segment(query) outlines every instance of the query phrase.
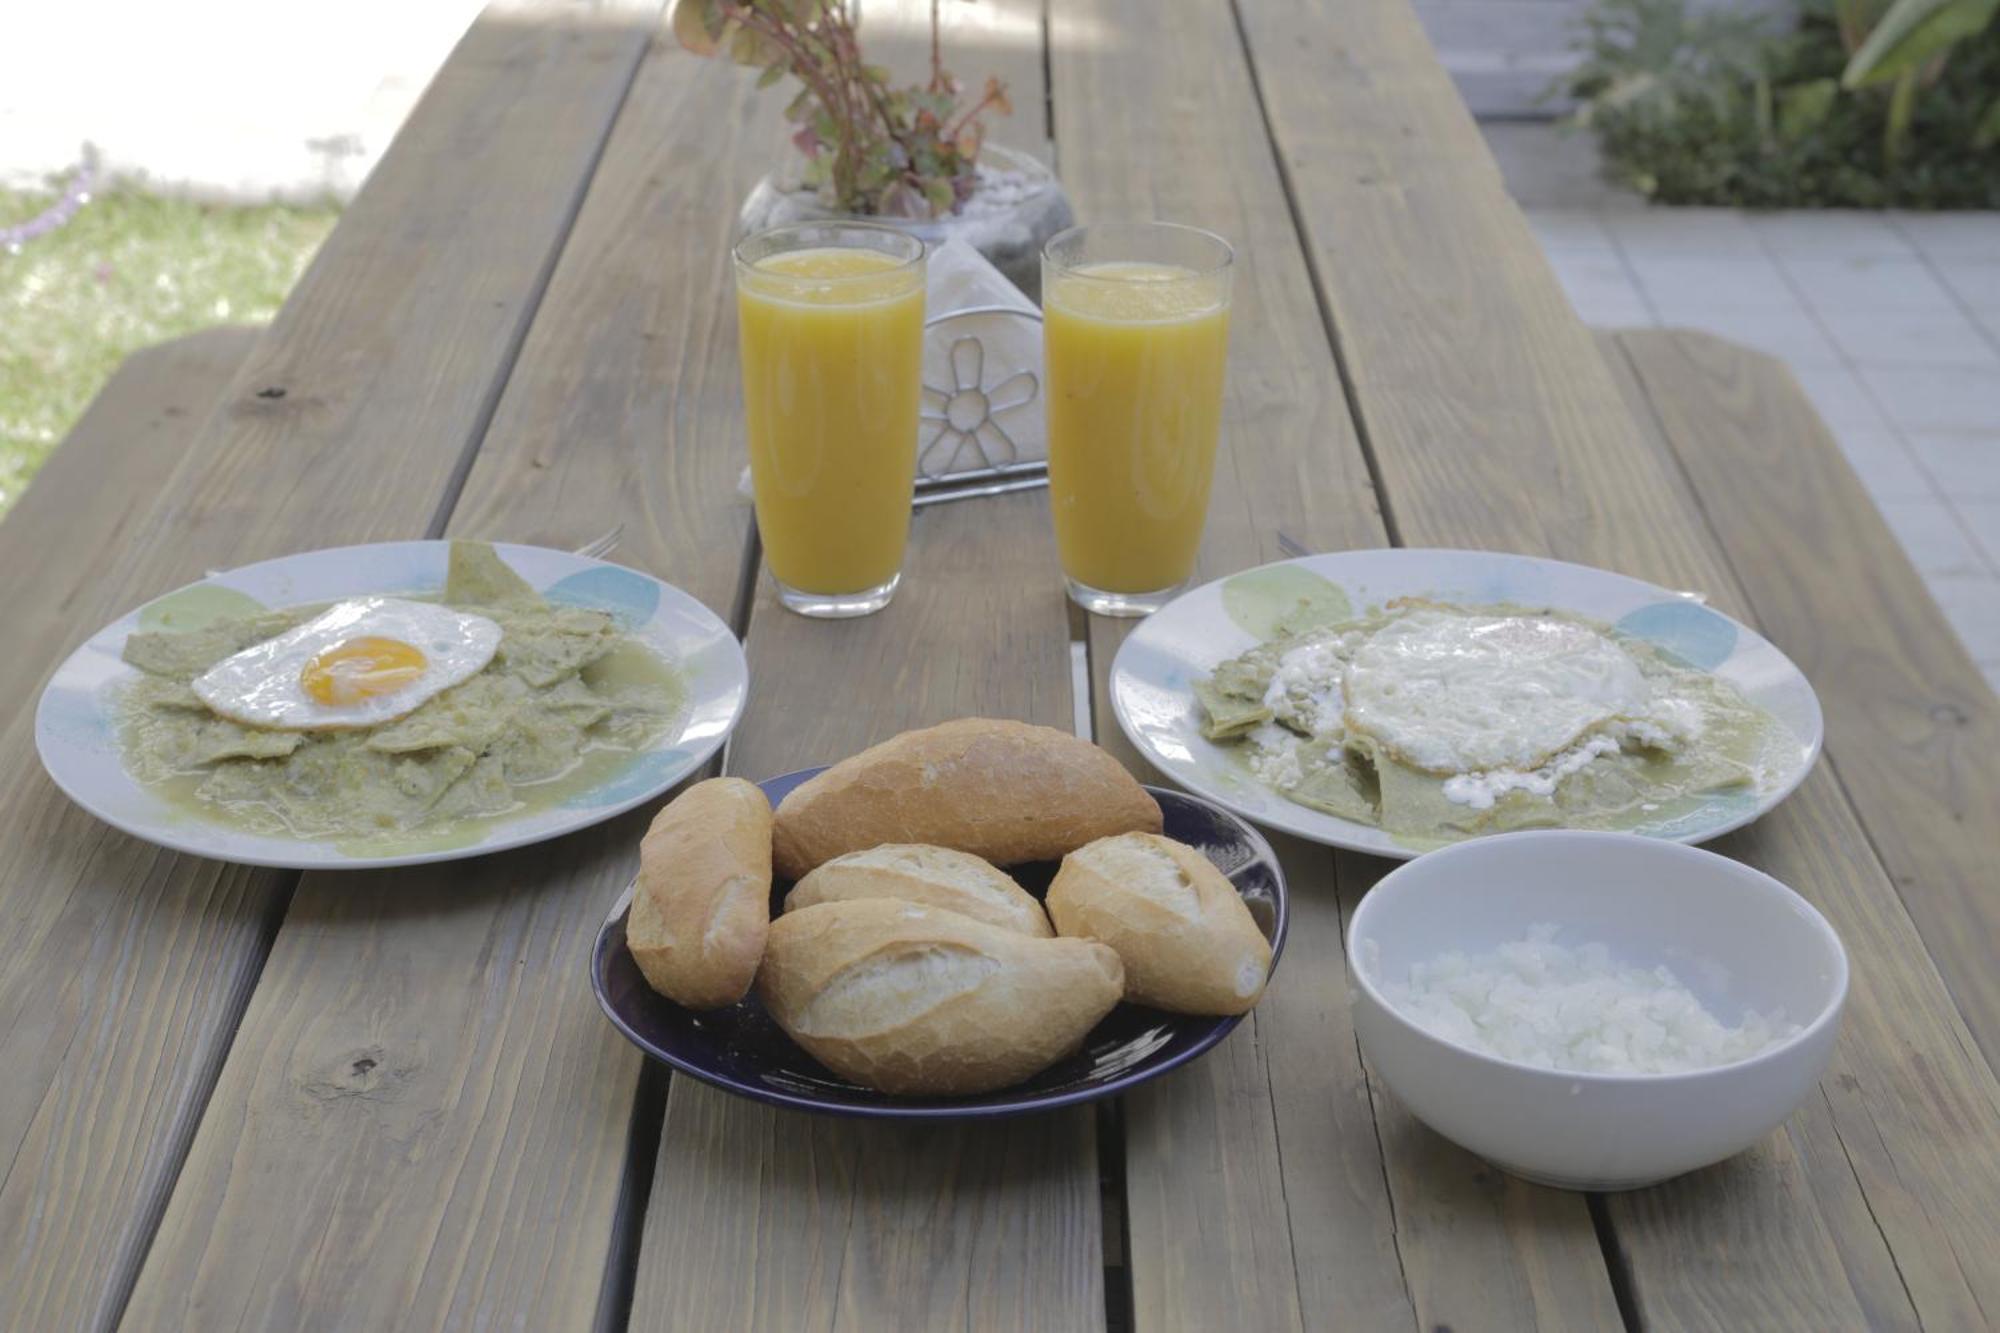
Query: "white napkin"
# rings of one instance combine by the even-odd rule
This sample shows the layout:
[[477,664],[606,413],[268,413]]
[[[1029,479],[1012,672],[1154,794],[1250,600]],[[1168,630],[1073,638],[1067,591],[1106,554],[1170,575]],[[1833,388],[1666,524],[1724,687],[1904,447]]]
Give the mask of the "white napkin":
[[[916,472],[923,477],[1045,459],[1046,453],[1045,414],[1041,406],[1042,330],[1036,305],[972,246],[954,237],[932,248],[927,261],[927,316]],[[957,311],[994,306],[1024,314],[985,313],[943,318]],[[743,469],[737,491],[746,498],[752,495],[750,471]]]
[[[1045,459],[1045,414],[1041,407],[1042,329],[1037,308],[1011,281],[966,242],[953,238],[934,248],[928,260],[927,317],[918,467],[919,476]],[[992,306],[1025,313],[1026,317],[998,312],[941,319],[956,311]]]

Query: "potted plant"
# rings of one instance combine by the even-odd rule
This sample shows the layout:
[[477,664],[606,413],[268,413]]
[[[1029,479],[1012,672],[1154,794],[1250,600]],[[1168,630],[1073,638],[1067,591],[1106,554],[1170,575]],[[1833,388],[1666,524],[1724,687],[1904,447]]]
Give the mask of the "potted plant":
[[1042,243],[1074,220],[1067,197],[1049,170],[1027,154],[985,143],[984,117],[1010,111],[1003,82],[990,76],[976,98],[966,97],[941,62],[938,0],[932,0],[930,77],[928,83],[895,88],[886,69],[866,62],[858,40],[859,0],[676,0],[671,23],[677,38],[689,51],[763,69],[760,87],[791,77],[800,84],[785,113],[801,158],[761,179],[742,207],[738,225],[744,233],[789,222],[856,216],[903,228],[934,244],[955,236],[970,244],[1032,297],[1038,295]]

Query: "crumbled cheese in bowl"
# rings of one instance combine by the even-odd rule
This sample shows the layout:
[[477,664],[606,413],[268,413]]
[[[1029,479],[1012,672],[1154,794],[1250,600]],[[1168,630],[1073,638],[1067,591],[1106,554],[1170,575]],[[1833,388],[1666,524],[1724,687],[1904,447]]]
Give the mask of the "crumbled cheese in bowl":
[[1382,991],[1395,1010],[1433,1035],[1480,1052],[1516,1062],[1555,1070],[1625,1074],[1678,1073],[1742,1061],[1798,1033],[1799,1026],[1785,1022],[1781,1010],[1768,1015],[1747,1011],[1735,1027],[1722,1023],[1665,967],[1644,968],[1618,962],[1605,944],[1591,943],[1572,948],[1555,943],[1556,926],[1544,924],[1488,953],[1470,954],[1454,951],[1411,967],[1408,981],[1384,983]]

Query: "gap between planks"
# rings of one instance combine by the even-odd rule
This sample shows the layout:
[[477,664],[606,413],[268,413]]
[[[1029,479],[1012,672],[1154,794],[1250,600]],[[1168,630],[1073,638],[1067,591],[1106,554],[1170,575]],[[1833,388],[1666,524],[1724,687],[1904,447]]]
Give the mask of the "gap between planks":
[[[648,1057],[643,1059],[634,1093],[621,1188],[612,1222],[604,1276],[593,1326],[594,1333],[622,1333],[629,1325],[636,1286],[644,1220],[653,1194],[654,1170],[665,1126],[668,1093],[674,1076],[667,1066]],[[753,521],[746,531],[738,584],[731,598],[728,624],[741,643],[747,644],[762,556],[758,531]],[[724,773],[730,757],[727,739],[721,750],[677,790]]]
[[612,113],[607,117],[562,214],[557,242],[549,248],[525,295],[524,307],[502,351],[496,373],[482,401],[477,405],[465,447],[444,486],[439,504],[424,534],[427,539],[442,538],[494,419],[554,275],[566,251],[582,209],[645,60],[643,49],[638,58],[629,61],[620,84]]
[[[1102,1243],[1096,1122],[1085,1113],[970,1132],[875,1132],[822,1120],[779,1119],[684,1079],[673,1086],[642,1249],[633,1325],[750,1320],[878,1322],[895,1301],[901,1318],[955,1323],[1015,1315],[1094,1325],[1104,1319],[1103,1265],[1087,1246]],[[927,512],[912,530],[910,560],[920,573],[887,611],[866,621],[813,629],[760,595],[749,635],[764,698],[730,747],[729,768],[753,776],[851,752],[906,727],[974,711],[1072,726],[1067,621],[1059,599],[1045,603],[1022,587],[1057,585],[1035,506],[997,499],[964,513]],[[992,52],[1018,89],[1039,79],[1041,6],[1033,3],[1028,22],[996,30]],[[811,679],[821,658],[875,685],[843,709],[813,712]],[[763,1283],[716,1262],[753,1255]],[[735,412],[717,401],[716,416],[727,427]],[[954,579],[970,598],[944,596]]]
[[1243,19],[1240,0],[1229,0],[1230,19],[1255,103],[1292,227],[1301,240],[1300,248],[1311,294],[1330,350],[1333,366],[1373,492],[1387,545],[1404,546],[1367,416],[1349,365],[1349,359],[1313,245],[1289,164],[1278,146],[1279,141]]
[[[1134,1327],[1132,1282],[1129,1257],[1123,1097],[1102,1100],[1094,1105],[1100,1181],[1104,1308],[1104,1327],[1108,1333],[1126,1333]],[[1066,606],[1070,625],[1071,677],[1075,735],[1098,744],[1098,700],[1096,686],[1101,674],[1094,670],[1088,613],[1070,601]]]
[[[1505,1180],[1421,1129],[1392,1101],[1378,1101],[1356,1056],[1344,998],[1337,888],[1379,864],[1274,837],[1293,889],[1292,958],[1251,1021],[1201,1062],[1127,1097],[1127,1192],[1155,1202],[1132,1214],[1135,1318],[1150,1327],[1204,1328],[1230,1319],[1261,1327],[1487,1322],[1604,1327],[1619,1320],[1583,1201]],[[1232,352],[1228,410],[1198,579],[1217,578],[1285,555],[1279,531],[1318,549],[1372,548],[1386,544],[1374,484],[1336,375],[1322,307],[1302,257],[1303,240],[1275,169],[1276,145],[1250,87],[1246,52],[1229,9],[1213,4],[1095,0],[1054,11],[1058,132],[1084,215],[1159,214],[1221,229],[1240,244],[1236,302],[1243,315]],[[1093,625],[1093,651],[1111,655],[1124,627],[1104,620]],[[1136,35],[1110,47],[1089,39],[1106,28]]]
[[[1405,547],[1379,451],[1350,364],[1350,355],[1335,314],[1292,171],[1271,116],[1260,72],[1242,15],[1242,0],[1229,0],[1230,16],[1287,209],[1293,227],[1301,239],[1301,254],[1340,388],[1375,498],[1386,546]],[[1606,1214],[1602,1195],[1585,1196],[1606,1279],[1626,1330],[1635,1331],[1640,1327],[1631,1275]],[[1336,855],[1335,886],[1342,908],[1338,915],[1343,949],[1349,916],[1380,873],[1353,855]],[[1381,1137],[1382,1089],[1363,1059],[1391,1222],[1390,1238],[1402,1267],[1402,1227],[1396,1216],[1396,1194],[1389,1173],[1390,1155]],[[1404,1289],[1414,1291],[1405,1268]]]

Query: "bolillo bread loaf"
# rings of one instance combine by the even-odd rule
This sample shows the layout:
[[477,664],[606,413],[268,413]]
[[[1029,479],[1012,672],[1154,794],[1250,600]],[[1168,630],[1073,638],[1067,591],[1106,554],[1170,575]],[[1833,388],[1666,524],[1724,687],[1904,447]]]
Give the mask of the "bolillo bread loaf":
[[872,898],[901,899],[955,911],[979,921],[1030,936],[1049,938],[1055,934],[1039,902],[1004,872],[976,856],[946,848],[915,844],[889,844],[837,857],[810,871],[788,895],[783,908],[787,913],[823,902]]
[[757,989],[772,1018],[808,1053],[839,1075],[888,1094],[966,1095],[1020,1083],[1076,1048],[1120,998],[1124,972],[1113,950],[1089,941],[1031,938],[945,910],[894,899],[828,901],[787,913],[773,923]]
[[1068,855],[1050,887],[1046,905],[1060,935],[1098,940],[1115,949],[1126,967],[1126,998],[1164,1010],[1201,1015],[1232,1015],[1247,1012],[1260,998],[1271,964],[1271,948],[1235,889],[1204,855],[1185,845],[1151,833],[1134,833],[1098,840]]
[[659,812],[641,843],[640,868],[627,921],[627,944],[646,981],[659,993],[689,1008],[708,1009],[734,1004],[748,992],[762,957],[770,921],[772,812],[760,788],[739,778],[718,778],[694,784]]
[[833,857],[887,843],[926,843],[968,852],[999,865],[1055,859],[1096,838],[1132,830],[1158,831],[1163,823],[1158,805],[1109,753],[1068,733],[1027,723],[974,718],[904,733],[841,762],[793,790],[780,804],[776,817],[774,853],[779,874],[795,880]]

